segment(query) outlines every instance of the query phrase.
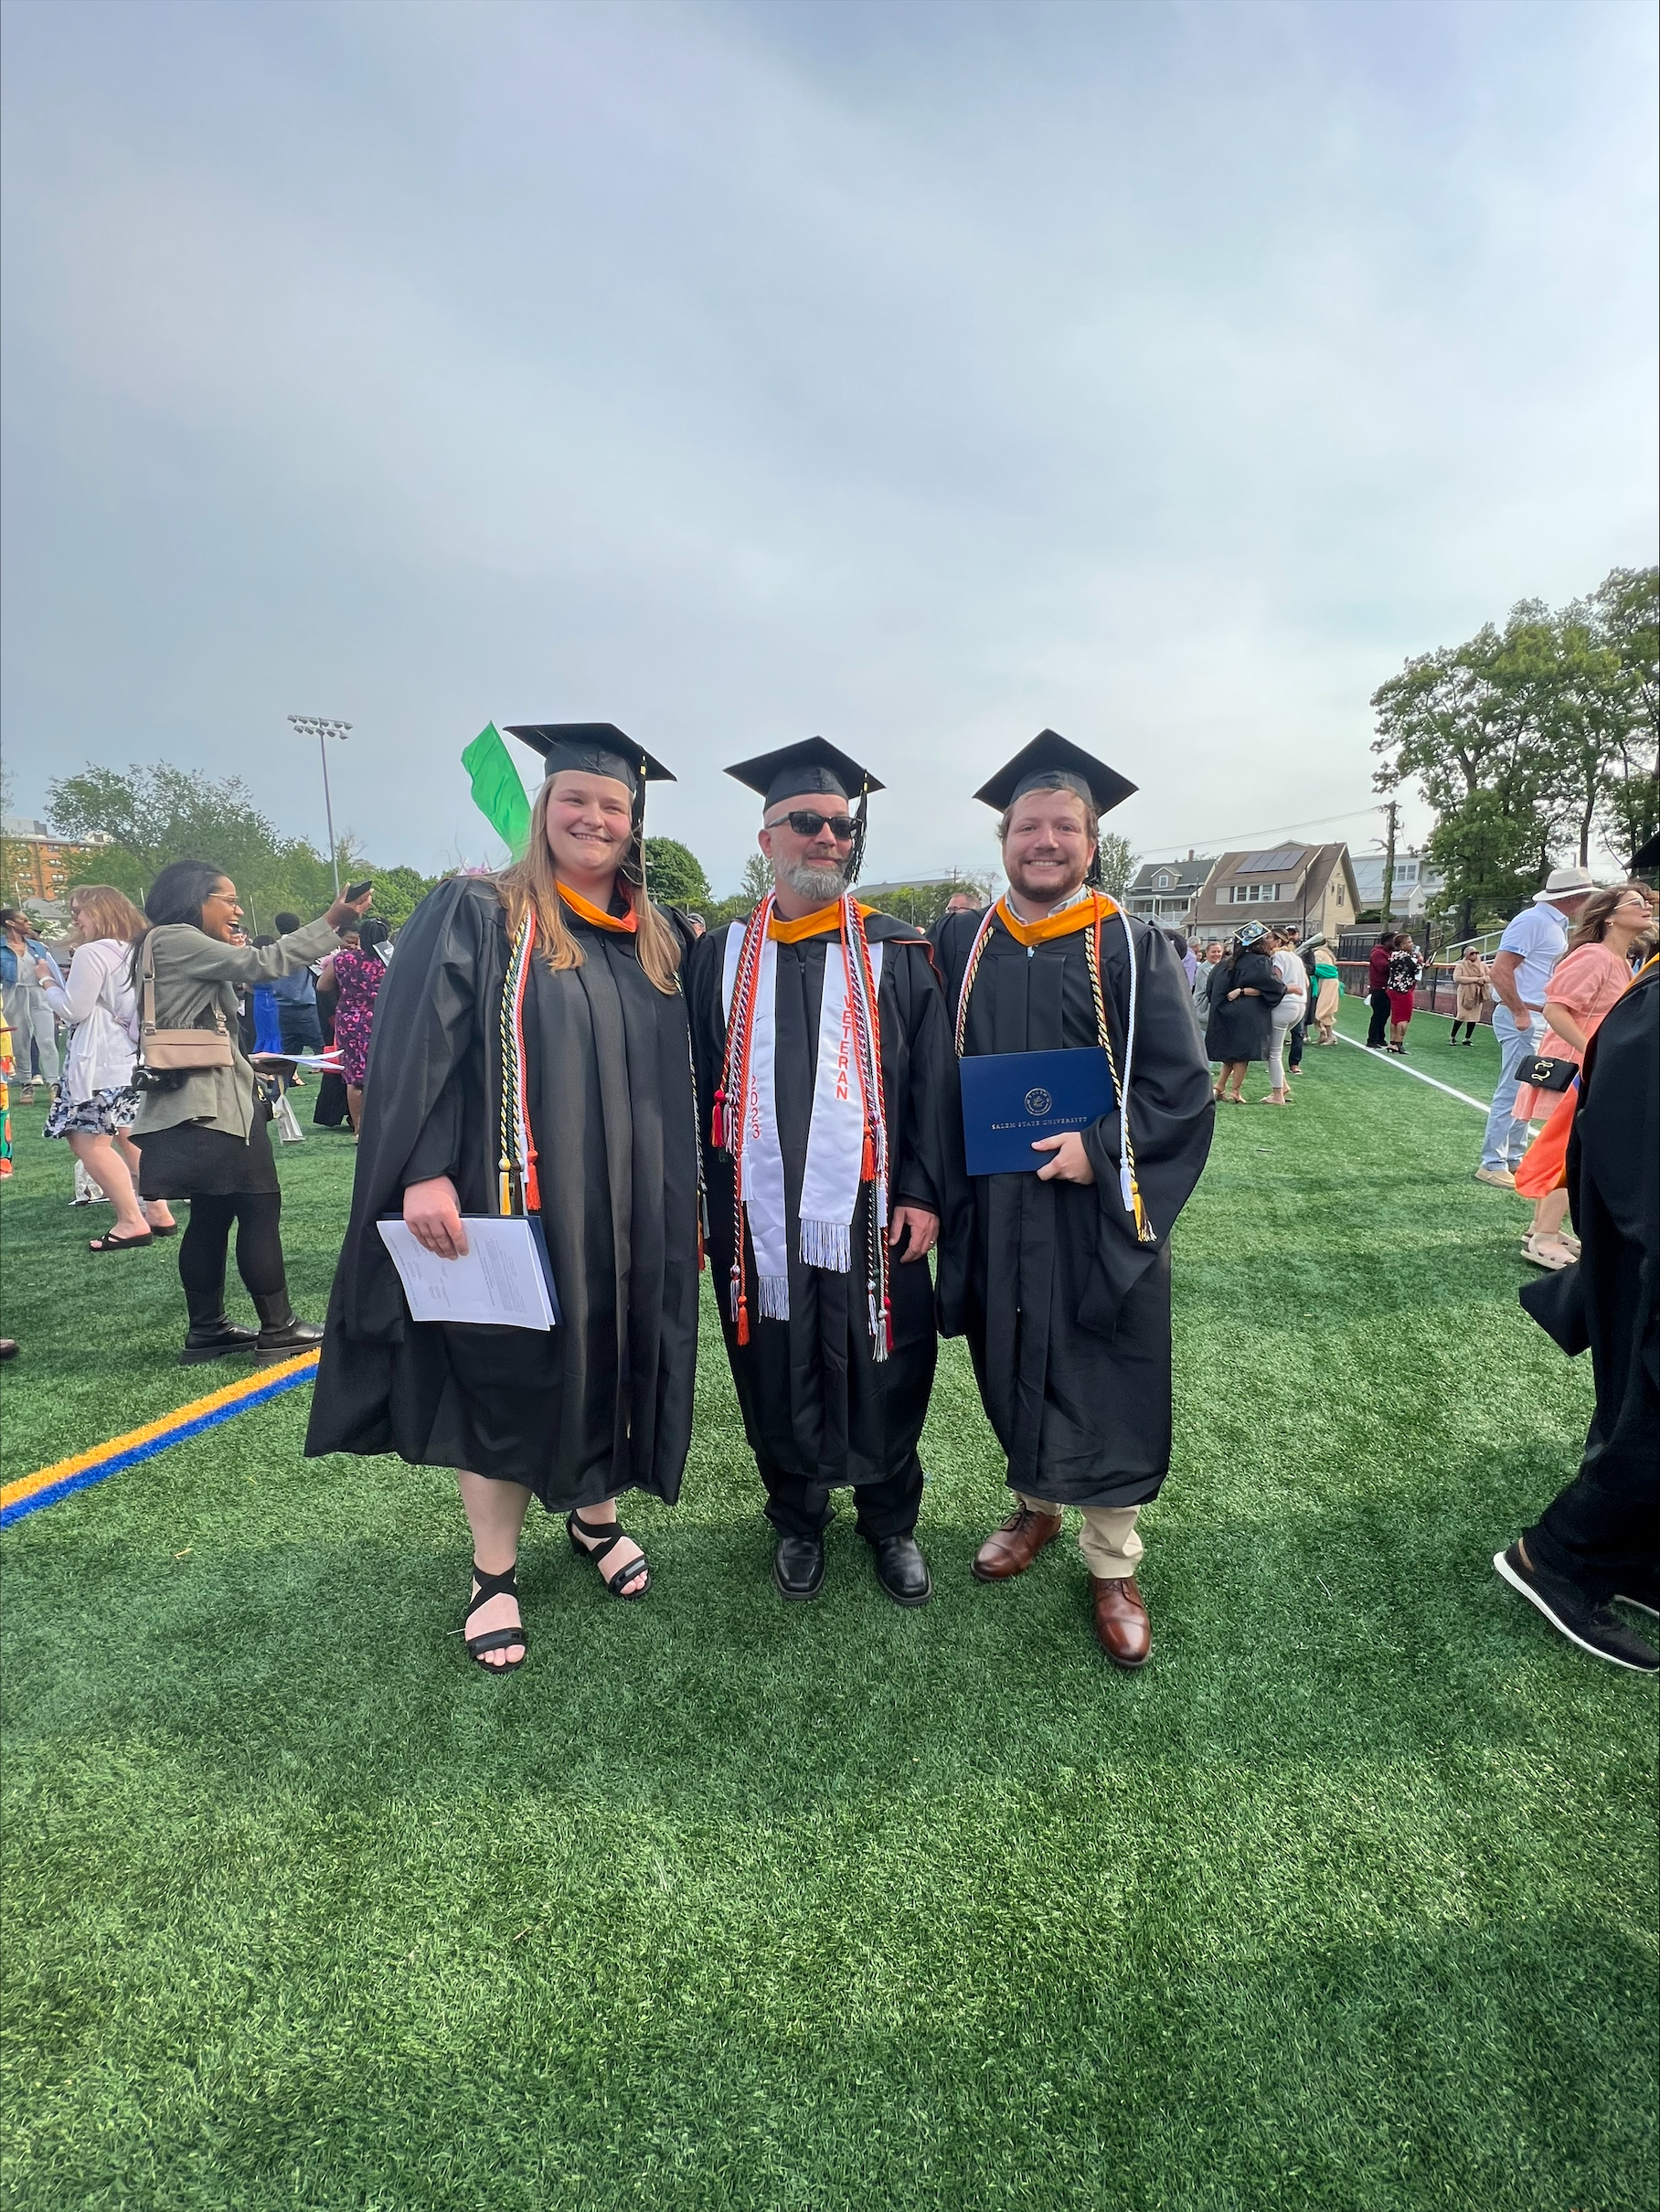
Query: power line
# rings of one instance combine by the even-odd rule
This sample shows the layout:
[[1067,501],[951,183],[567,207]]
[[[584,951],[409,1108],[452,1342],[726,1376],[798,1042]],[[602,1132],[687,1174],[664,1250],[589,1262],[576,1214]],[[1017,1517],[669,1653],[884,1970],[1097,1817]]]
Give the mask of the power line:
[[[1252,833],[1239,833],[1186,840],[1196,853],[1208,845],[1222,850],[1250,845],[1256,840],[1276,837],[1289,831],[1325,826],[1356,819],[1359,814],[1383,811],[1387,803],[1378,803],[1371,805],[1356,808],[1335,815],[1279,825],[1270,830]],[[1166,856],[1155,847],[1152,852],[1142,856],[1143,859],[1158,859]],[[1176,848],[1168,848],[1168,857],[1182,857]]]

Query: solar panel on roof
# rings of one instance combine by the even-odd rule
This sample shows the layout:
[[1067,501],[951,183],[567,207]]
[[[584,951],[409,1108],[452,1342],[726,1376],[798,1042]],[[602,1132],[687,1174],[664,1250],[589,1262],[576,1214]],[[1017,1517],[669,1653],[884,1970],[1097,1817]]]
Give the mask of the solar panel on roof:
[[1269,852],[1250,854],[1239,864],[1236,874],[1269,874],[1284,872],[1298,866],[1304,857],[1303,848],[1286,847]]

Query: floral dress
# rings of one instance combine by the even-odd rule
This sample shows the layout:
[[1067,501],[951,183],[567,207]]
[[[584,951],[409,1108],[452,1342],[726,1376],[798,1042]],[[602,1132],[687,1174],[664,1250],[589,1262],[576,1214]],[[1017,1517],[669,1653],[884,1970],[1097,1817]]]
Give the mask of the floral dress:
[[375,1000],[387,971],[378,952],[343,948],[334,955],[334,968],[338,992],[335,1018],[335,1042],[340,1053],[343,1078],[349,1086],[364,1085]]

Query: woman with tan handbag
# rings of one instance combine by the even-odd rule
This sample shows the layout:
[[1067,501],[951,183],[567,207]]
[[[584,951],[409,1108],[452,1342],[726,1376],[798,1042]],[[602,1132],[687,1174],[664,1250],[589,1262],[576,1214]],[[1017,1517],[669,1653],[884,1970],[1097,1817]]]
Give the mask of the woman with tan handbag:
[[[141,1111],[132,1135],[141,1153],[140,1195],[146,1199],[188,1199],[192,1209],[178,1256],[190,1324],[180,1364],[195,1364],[239,1352],[293,1353],[321,1341],[321,1328],[294,1317],[289,1300],[280,1231],[281,1196],[268,1132],[269,1106],[257,1096],[254,1072],[238,1041],[238,993],[326,956],[338,945],[337,930],[369,903],[367,889],[356,904],[337,898],[323,919],[261,948],[233,941],[242,913],[233,882],[210,864],[186,859],[162,870],[144,899],[147,929],[133,948],[131,974],[138,1005]],[[232,1226],[237,1230],[237,1265],[261,1323],[258,1333],[231,1324],[224,1311],[226,1263]]]

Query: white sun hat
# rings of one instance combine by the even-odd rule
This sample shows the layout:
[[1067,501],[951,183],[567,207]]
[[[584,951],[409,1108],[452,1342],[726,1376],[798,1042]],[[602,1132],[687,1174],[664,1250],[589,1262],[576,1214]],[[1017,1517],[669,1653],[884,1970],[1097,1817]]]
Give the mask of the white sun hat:
[[1544,887],[1534,894],[1534,903],[1549,902],[1560,897],[1588,895],[1599,888],[1593,877],[1584,869],[1578,867],[1552,868]]

